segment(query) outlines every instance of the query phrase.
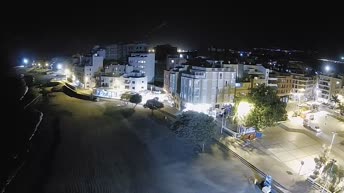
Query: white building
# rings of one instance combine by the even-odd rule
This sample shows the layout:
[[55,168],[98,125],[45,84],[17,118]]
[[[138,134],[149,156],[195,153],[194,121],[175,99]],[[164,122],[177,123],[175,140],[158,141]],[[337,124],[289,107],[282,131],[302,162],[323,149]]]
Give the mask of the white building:
[[153,53],[132,53],[128,59],[129,65],[133,66],[133,70],[137,72],[144,73],[147,78],[148,82],[154,82],[155,64],[155,54]]
[[111,65],[107,66],[104,68],[105,74],[120,75],[131,73],[133,70],[133,66],[128,65],[124,65],[118,64],[116,65]]
[[234,70],[235,72],[236,70],[236,75],[237,79],[241,79],[243,77],[244,71],[244,64],[223,64],[223,67],[226,68],[233,68]]
[[306,74],[292,74],[293,79],[292,80],[292,85],[291,94],[292,98],[296,101],[303,102],[305,101],[314,100],[314,90],[315,82],[314,77],[305,75]]
[[73,70],[75,81],[76,81],[78,86],[85,88],[90,88],[94,87],[96,82],[94,77],[95,73],[100,71],[103,67],[103,57],[96,54],[92,54],[94,55],[86,56],[81,56],[80,58],[80,62],[75,65]]
[[318,75],[317,79],[316,90],[316,97],[318,102],[323,102],[327,103],[331,102],[331,97],[335,95],[340,94],[341,89],[343,84],[343,80],[342,79],[338,77],[334,77],[325,75]]
[[268,85],[269,80],[269,76],[270,70],[259,64],[255,65],[244,65],[243,67],[244,73],[243,71],[244,76],[246,74],[251,75],[258,74],[262,74],[265,80],[265,85]]
[[147,77],[140,73],[128,73],[130,74],[125,74],[120,76],[116,76],[109,74],[103,74],[100,78],[101,83],[101,87],[94,89],[94,95],[109,98],[120,98],[121,95],[125,92],[129,91],[138,93],[147,90]]
[[208,105],[215,108],[215,105],[222,105],[228,103],[232,103],[234,99],[234,94],[236,79],[236,72],[231,68],[212,68],[200,67],[192,66],[190,73],[182,73],[181,78],[181,88],[180,97],[184,107],[187,103],[196,104],[201,104]]

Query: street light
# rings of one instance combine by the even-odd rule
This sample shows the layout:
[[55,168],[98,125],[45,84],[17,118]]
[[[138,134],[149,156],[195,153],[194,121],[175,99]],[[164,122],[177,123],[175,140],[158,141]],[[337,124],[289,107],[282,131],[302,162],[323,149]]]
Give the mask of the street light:
[[301,161],[300,164],[301,164],[300,167],[298,174],[299,176],[301,171],[303,164],[304,166],[304,161]]
[[24,58],[23,61],[24,64],[28,64],[28,62],[29,62],[27,58]]
[[342,55],[341,60],[344,60],[344,56],[343,57]]
[[331,143],[329,149],[328,155],[329,155],[332,148],[335,137],[337,133],[336,132],[332,132],[332,138]]
[[48,67],[49,65],[49,63],[45,63],[45,66]]
[[236,111],[236,116],[240,122],[239,124],[242,124],[245,119],[247,116],[251,111],[254,107],[253,104],[250,103],[245,101],[241,101],[238,105]]
[[325,66],[326,73],[327,72],[331,71],[330,70],[330,66],[326,65],[328,66]]
[[60,70],[64,67],[63,66],[62,64],[57,64],[57,69]]
[[69,69],[65,69],[64,72],[66,76],[69,76],[70,74],[70,70]]

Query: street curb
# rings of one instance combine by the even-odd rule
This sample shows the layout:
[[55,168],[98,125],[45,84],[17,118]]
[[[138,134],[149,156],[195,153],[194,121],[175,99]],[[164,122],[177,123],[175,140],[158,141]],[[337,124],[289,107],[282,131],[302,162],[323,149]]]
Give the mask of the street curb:
[[278,126],[285,130],[289,132],[295,132],[304,134],[320,143],[324,143],[319,138],[311,134],[310,131],[303,130],[301,129],[297,129],[291,128],[287,126],[282,123],[281,122]]

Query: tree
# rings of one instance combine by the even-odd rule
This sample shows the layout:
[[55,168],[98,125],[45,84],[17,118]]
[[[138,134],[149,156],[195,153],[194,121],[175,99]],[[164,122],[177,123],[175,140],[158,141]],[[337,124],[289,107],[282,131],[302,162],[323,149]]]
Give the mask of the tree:
[[323,169],[323,177],[324,181],[329,181],[330,183],[329,190],[332,192],[337,192],[337,191],[342,189],[344,187],[337,187],[344,178],[344,169],[340,166],[336,164],[336,160],[332,160],[325,165]]
[[198,145],[202,145],[202,151],[204,151],[204,144],[208,141],[215,137],[216,129],[216,124],[213,118],[205,114],[192,111],[187,111],[177,116],[176,120],[173,124],[172,126],[172,130],[176,133],[177,137],[181,137],[190,140],[194,143]]
[[[262,84],[257,87],[252,89],[251,94],[246,98],[240,100],[246,100],[253,104],[253,109],[247,115],[244,122],[245,126],[255,126],[257,129],[261,129],[265,127],[271,126],[279,121],[286,120],[287,118],[286,103],[282,102],[277,95],[277,90],[272,87],[266,86]],[[238,109],[235,110],[238,111]]]
[[338,105],[340,112],[341,113],[339,114],[344,115],[344,103],[339,103],[339,107]]
[[153,115],[153,111],[156,110],[160,109],[164,107],[163,103],[162,103],[155,99],[150,99],[149,101],[148,99],[144,105],[144,108],[149,108],[152,112]]
[[142,102],[142,96],[138,94],[134,94],[133,96],[132,94],[129,100],[131,103],[135,103],[134,110],[137,105],[138,104]]
[[339,103],[340,103],[340,101],[338,97],[338,95],[332,95],[331,99],[332,103],[333,101],[335,105]]
[[125,101],[127,103],[130,99],[132,95],[133,94],[128,93],[130,92],[126,92],[121,95],[121,100]]

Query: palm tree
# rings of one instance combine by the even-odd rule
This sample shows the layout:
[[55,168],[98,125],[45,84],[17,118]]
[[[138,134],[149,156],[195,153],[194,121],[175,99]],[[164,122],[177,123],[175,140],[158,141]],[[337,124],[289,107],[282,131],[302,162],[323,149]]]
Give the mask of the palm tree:
[[339,97],[338,99],[338,95],[332,95],[331,99],[329,99],[333,102],[334,102],[335,105],[340,102]]

